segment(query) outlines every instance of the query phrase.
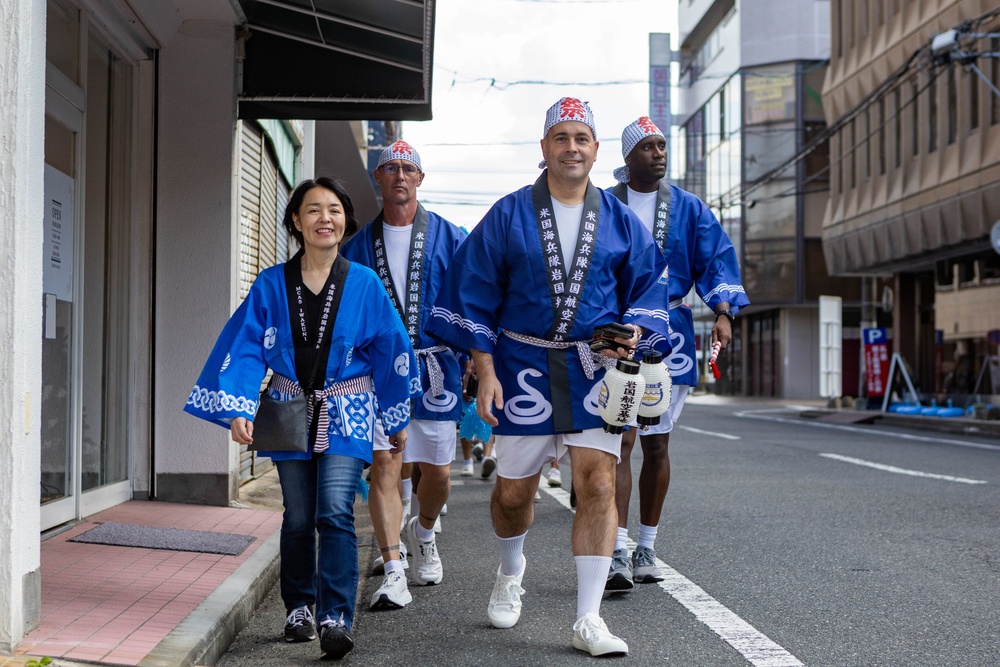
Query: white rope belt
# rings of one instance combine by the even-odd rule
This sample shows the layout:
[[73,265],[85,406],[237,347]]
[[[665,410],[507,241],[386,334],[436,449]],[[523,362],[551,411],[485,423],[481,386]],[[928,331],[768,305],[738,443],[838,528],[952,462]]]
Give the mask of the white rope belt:
[[607,369],[613,366],[613,361],[605,356],[593,353],[589,345],[589,341],[573,341],[557,342],[521,334],[505,329],[502,334],[524,344],[549,349],[569,349],[575,347],[578,352],[582,368],[587,378],[592,381],[598,364]]
[[438,360],[434,355],[437,353],[447,351],[449,347],[441,345],[415,350],[418,366],[418,373],[422,375],[419,366],[423,357],[427,366],[429,375],[431,395],[435,397],[440,396],[444,394],[444,382],[443,371]]
[[[342,396],[374,392],[374,383],[371,375],[367,375],[334,383],[327,388],[313,391],[314,401],[307,401],[307,417],[308,423],[312,424],[313,404],[333,396]],[[313,451],[317,453],[325,451],[329,448],[329,412],[325,409],[321,409],[319,414],[317,431]],[[272,389],[283,394],[296,395],[303,393],[301,386],[296,381],[274,372],[270,384]]]

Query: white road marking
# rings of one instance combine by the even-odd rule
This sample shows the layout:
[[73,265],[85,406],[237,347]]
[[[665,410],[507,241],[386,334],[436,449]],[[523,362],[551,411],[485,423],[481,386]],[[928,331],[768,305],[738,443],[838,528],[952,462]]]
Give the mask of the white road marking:
[[[710,596],[705,591],[661,560],[657,558],[656,563],[665,577],[658,585],[694,615],[696,619],[704,624],[735,649],[750,663],[756,667],[804,667],[804,663]],[[562,488],[539,487],[572,512],[569,500],[571,494]],[[630,540],[628,544],[630,551],[636,547],[635,542]]]
[[766,410],[744,411],[733,413],[739,417],[784,423],[799,424],[814,427],[868,434],[876,433],[881,437],[892,437],[900,439],[938,444],[949,444],[972,448],[1000,451],[1000,445],[992,445],[967,441],[917,435],[865,428],[816,421],[799,417],[787,418],[770,416],[760,413],[787,412],[780,409],[770,409]]
[[730,440],[741,440],[740,436],[722,433],[703,430],[683,425],[678,424],[677,427],[693,433],[712,436]]
[[969,484],[987,484],[987,481],[929,473],[913,470],[905,469],[864,460],[831,453],[818,453],[819,456],[848,463],[872,468],[888,472],[926,478]]

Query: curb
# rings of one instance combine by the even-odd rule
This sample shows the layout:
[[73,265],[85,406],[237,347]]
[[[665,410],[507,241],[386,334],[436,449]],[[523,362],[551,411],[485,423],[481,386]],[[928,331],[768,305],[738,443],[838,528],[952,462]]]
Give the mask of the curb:
[[213,665],[224,654],[278,579],[280,531],[276,531],[218,588],[196,608],[145,657],[138,663],[138,667],[192,667],[196,665]]
[[810,409],[799,413],[801,418],[820,420],[831,415],[856,415],[861,419],[866,419],[872,422],[877,421],[895,426],[915,429],[991,438],[1000,438],[1000,420],[982,420],[959,418],[945,418],[929,416],[901,415],[893,413],[867,410],[863,411],[824,409]]

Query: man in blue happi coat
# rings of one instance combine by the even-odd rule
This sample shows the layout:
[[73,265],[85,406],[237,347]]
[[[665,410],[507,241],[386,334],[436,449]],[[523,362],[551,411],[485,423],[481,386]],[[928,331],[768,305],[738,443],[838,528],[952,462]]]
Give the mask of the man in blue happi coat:
[[410,516],[402,531],[408,544],[411,578],[417,586],[442,583],[443,569],[433,529],[450,492],[450,464],[456,454],[456,423],[461,417],[462,374],[457,356],[452,350],[429,337],[425,332],[430,310],[452,257],[465,237],[465,231],[423,207],[417,200],[417,190],[425,177],[418,152],[401,139],[382,151],[373,174],[383,198],[383,210],[344,246],[343,253],[347,259],[372,268],[378,274],[408,333],[417,356],[420,383],[413,386],[410,430],[406,449],[401,453],[392,449],[385,434],[376,430],[371,481],[370,510],[385,569],[383,582],[370,601],[373,609],[399,609],[411,601],[400,555],[400,525],[403,509],[398,490],[402,463],[411,463],[420,472]]
[[[618,513],[618,533],[606,587],[611,590],[631,590],[635,582],[652,583],[663,579],[655,557],[654,542],[670,479],[669,438],[689,391],[698,382],[692,310],[682,302],[692,287],[716,315],[711,341],[727,348],[732,338],[732,325],[735,314],[750,303],[741,282],[735,249],[721,225],[706,204],[694,195],[668,183],[666,179],[666,141],[664,135],[645,115],[626,127],[622,135],[622,151],[626,164],[613,172],[619,183],[610,191],[637,214],[666,259],[669,273],[668,285],[672,352],[666,361],[673,385],[671,405],[658,424],[643,431],[632,428],[623,435],[621,460],[617,467],[616,502]],[[630,457],[638,432],[644,457],[639,478],[640,517],[637,546],[629,559],[627,523],[632,484]]]
[[[571,535],[577,574],[577,611],[572,640],[574,647],[594,655],[628,653],[627,643],[610,632],[599,614],[615,533],[614,479],[621,438],[604,432],[596,401],[605,371],[587,345],[596,327],[616,322],[632,328],[631,338],[617,340],[625,347],[635,347],[646,332],[661,342],[660,352],[669,353],[665,262],[647,230],[628,208],[590,183],[589,174],[599,151],[593,116],[588,104],[567,96],[548,109],[541,142],[544,172],[535,183],[500,199],[469,236],[453,259],[432,314],[429,332],[448,343],[472,353],[479,382],[477,401],[480,416],[495,427],[499,475],[490,506],[501,561],[488,607],[489,622],[499,628],[511,628],[520,618],[525,535],[533,520],[533,502],[543,465],[568,453],[579,501]],[[603,353],[612,359],[626,353],[618,349]]]

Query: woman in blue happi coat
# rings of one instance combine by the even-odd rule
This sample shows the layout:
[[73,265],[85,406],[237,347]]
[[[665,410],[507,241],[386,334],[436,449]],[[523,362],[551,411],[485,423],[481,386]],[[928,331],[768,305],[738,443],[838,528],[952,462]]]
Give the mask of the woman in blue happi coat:
[[266,391],[271,398],[289,400],[311,385],[318,410],[309,410],[310,433],[307,451],[258,451],[276,462],[285,508],[281,530],[281,593],[288,615],[284,631],[287,642],[315,640],[315,619],[319,621],[322,652],[329,658],[340,658],[353,648],[351,633],[359,574],[353,504],[363,468],[371,462],[375,419],[380,419],[395,448],[405,448],[411,374],[416,360],[404,327],[374,271],[340,257],[341,240],[358,228],[350,198],[340,183],[324,177],[303,182],[292,193],[282,223],[302,248],[289,262],[263,270],[221,334],[184,408],[191,414],[231,429],[233,441],[251,445],[260,386],[269,368],[274,373]]

